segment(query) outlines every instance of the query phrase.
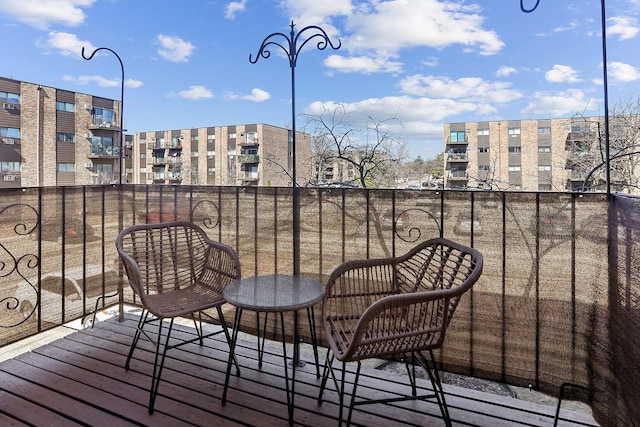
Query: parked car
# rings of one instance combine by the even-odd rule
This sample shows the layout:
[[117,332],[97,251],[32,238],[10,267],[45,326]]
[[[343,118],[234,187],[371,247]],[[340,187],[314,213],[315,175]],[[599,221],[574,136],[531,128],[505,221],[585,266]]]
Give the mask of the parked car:
[[[87,299],[87,310],[92,313],[96,298],[103,296],[102,265],[88,264],[85,271],[85,266],[76,266],[65,269],[64,274],[64,309],[67,314],[80,314],[83,309],[83,299]],[[43,322],[56,323],[61,321],[62,312],[63,276],[61,271],[42,274],[40,282],[40,292],[41,314]],[[38,279],[36,277],[22,282],[18,285],[14,296],[18,302],[19,311],[23,318],[35,317],[38,300],[37,296],[38,288]],[[112,295],[117,291],[120,280],[116,271],[105,267],[104,278],[104,295]],[[86,326],[91,324],[93,316],[88,316],[82,321]]]
[[39,234],[37,228],[31,232],[30,237],[33,241],[39,238],[48,241],[54,241],[61,244],[63,240],[63,234],[66,243],[81,243],[85,235],[89,241],[95,234],[93,227],[88,224],[84,224],[81,219],[75,217],[65,218],[64,229],[60,220],[42,220]]

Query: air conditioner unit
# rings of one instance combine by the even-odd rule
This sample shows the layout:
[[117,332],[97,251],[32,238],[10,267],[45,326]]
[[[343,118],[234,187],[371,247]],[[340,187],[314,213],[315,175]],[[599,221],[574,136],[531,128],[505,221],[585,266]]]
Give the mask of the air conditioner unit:
[[2,140],[4,144],[15,144],[15,140],[12,138],[3,138]]
[[92,134],[90,133],[85,133],[84,136],[86,138],[92,138]]
[[3,108],[9,110],[15,109],[15,105],[11,103],[3,103]]
[[84,104],[84,109],[87,110],[92,110],[93,108],[91,104]]

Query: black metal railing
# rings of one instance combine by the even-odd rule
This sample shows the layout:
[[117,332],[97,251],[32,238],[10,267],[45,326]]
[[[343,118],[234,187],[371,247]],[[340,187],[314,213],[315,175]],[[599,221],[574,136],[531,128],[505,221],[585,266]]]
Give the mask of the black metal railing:
[[[300,193],[301,274],[324,281],[334,266],[348,259],[382,257],[402,254],[421,240],[440,235],[480,249],[485,259],[483,275],[467,300],[460,304],[440,358],[448,370],[556,393],[563,382],[590,387],[594,380],[594,367],[608,363],[609,359],[594,361],[594,343],[610,342],[609,331],[604,327],[611,300],[610,278],[616,273],[624,289],[618,293],[624,300],[623,308],[636,307],[640,292],[635,284],[633,238],[610,239],[610,203],[606,194],[552,193],[324,188],[301,188]],[[239,252],[243,275],[293,273],[292,188],[141,185],[2,189],[0,248],[3,260],[0,276],[0,339],[7,344],[71,320],[86,317],[98,306],[137,302],[124,281],[113,243],[119,230],[133,223],[186,219],[198,223],[213,239],[229,244]],[[640,228],[627,218],[640,205],[640,199],[625,197],[625,220],[617,221],[615,235],[635,236]],[[616,254],[624,254],[623,268],[611,269],[610,249],[614,241]],[[106,297],[118,289],[120,297]]]

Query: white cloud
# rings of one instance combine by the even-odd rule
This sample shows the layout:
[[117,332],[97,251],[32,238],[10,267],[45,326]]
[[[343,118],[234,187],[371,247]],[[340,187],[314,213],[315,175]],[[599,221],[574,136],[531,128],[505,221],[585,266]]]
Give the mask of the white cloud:
[[427,96],[435,98],[450,99],[459,99],[467,102],[506,103],[523,97],[523,94],[519,91],[511,89],[511,83],[505,82],[490,82],[478,77],[470,77],[454,80],[447,77],[426,76],[420,75],[415,75],[404,78],[400,81],[399,85],[403,93],[414,96]]
[[640,70],[637,68],[625,63],[619,62],[610,62],[607,69],[608,76],[619,82],[629,82],[634,81],[640,79]]
[[85,19],[85,15],[82,8],[90,7],[96,0],[0,0],[0,13],[16,20],[44,30],[55,24],[59,24],[67,26],[77,26],[83,23]]
[[247,0],[243,0],[239,1],[236,1],[228,3],[225,9],[225,18],[230,20],[234,20],[236,15],[237,14],[245,11],[246,5]]
[[574,83],[582,81],[578,78],[577,73],[572,67],[564,65],[560,65],[556,64],[553,68],[545,73],[545,78],[548,82],[553,83]]
[[[326,111],[330,112],[340,105],[344,107],[346,112],[349,116],[349,122],[358,123],[358,117],[365,124],[370,116],[379,121],[386,120],[384,130],[392,134],[421,139],[431,139],[442,140],[442,122],[459,114],[490,114],[495,113],[495,109],[486,103],[457,101],[452,99],[435,99],[423,97],[399,96],[393,97],[371,98],[352,103],[340,103],[332,101],[320,102],[315,102],[307,106],[304,110],[306,114],[319,115]],[[395,117],[398,120],[387,120]]]
[[575,89],[554,93],[553,94],[546,92],[536,92],[533,97],[534,99],[528,106],[521,111],[521,114],[526,117],[536,116],[553,117],[560,117],[573,114],[577,111],[595,110],[596,106],[592,98],[587,98],[583,91]]
[[143,85],[143,82],[139,80],[129,79],[125,79],[125,87],[132,88],[137,88]]
[[[70,75],[66,75],[62,77],[64,81],[73,82],[82,85],[87,85],[90,83],[95,83],[101,87],[121,87],[120,79],[109,79],[99,75],[89,76],[87,75],[75,77]],[[131,79],[125,79],[125,87],[132,88],[137,88],[143,85],[142,81],[135,80]]]
[[245,95],[230,93],[225,94],[225,98],[232,100],[240,99],[258,103],[268,100],[272,96],[268,92],[258,88],[252,89],[250,94]]
[[157,38],[159,44],[158,53],[161,57],[169,61],[176,62],[188,62],[189,58],[195,49],[195,46],[189,42],[182,39],[180,37],[170,36],[159,34]]
[[506,77],[512,74],[518,73],[517,72],[516,68],[506,66],[502,66],[496,71],[495,75],[498,77]]
[[95,49],[90,42],[81,40],[74,34],[63,32],[48,32],[48,38],[44,41],[41,40],[37,42],[38,46],[46,50],[53,50],[64,56],[82,58],[82,49],[85,48],[85,56],[88,57],[93,53]]
[[348,17],[347,27],[355,33],[345,43],[350,50],[366,50],[375,49],[379,52],[393,53],[413,47],[427,47],[441,49],[455,45],[474,50],[483,55],[497,54],[505,45],[496,33],[483,28],[484,18],[479,14],[480,10],[478,6],[431,0],[390,0],[390,1],[371,3],[372,10],[364,8],[354,11],[353,15]]
[[391,61],[387,58],[376,58],[363,56],[353,57],[346,57],[338,55],[329,55],[324,62],[327,67],[338,70],[345,73],[352,72],[357,72],[366,74],[380,72],[398,72],[402,70],[402,63]]
[[[329,18],[337,16],[348,16],[351,14],[353,7],[351,0],[332,0],[328,1],[308,0],[281,0],[280,3],[287,11],[288,15],[293,17],[294,23],[304,23],[304,25],[318,25],[327,26],[329,23]],[[330,34],[333,28],[325,28]]]
[[620,16],[616,17],[613,17],[608,20],[612,23],[607,29],[607,36],[618,35],[618,40],[626,40],[634,38],[640,33],[640,25],[637,19],[632,17],[625,17]]
[[191,85],[188,90],[179,91],[178,94],[181,98],[190,99],[194,100],[201,99],[213,98],[213,94],[210,90],[203,86],[199,85]]
[[102,76],[94,75],[92,76],[86,75],[75,77],[68,75],[63,76],[63,80],[67,81],[74,82],[81,85],[87,85],[90,83],[95,83],[101,87],[120,87],[120,79],[108,79]]

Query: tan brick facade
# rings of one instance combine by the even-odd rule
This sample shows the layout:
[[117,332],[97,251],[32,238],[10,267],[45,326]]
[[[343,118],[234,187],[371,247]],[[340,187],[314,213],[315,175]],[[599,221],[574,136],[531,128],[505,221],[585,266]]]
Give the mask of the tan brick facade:
[[445,188],[477,188],[498,190],[565,191],[570,170],[566,169],[567,152],[565,146],[569,130],[570,119],[536,119],[532,120],[512,120],[480,122],[448,123],[444,125],[445,157]]

